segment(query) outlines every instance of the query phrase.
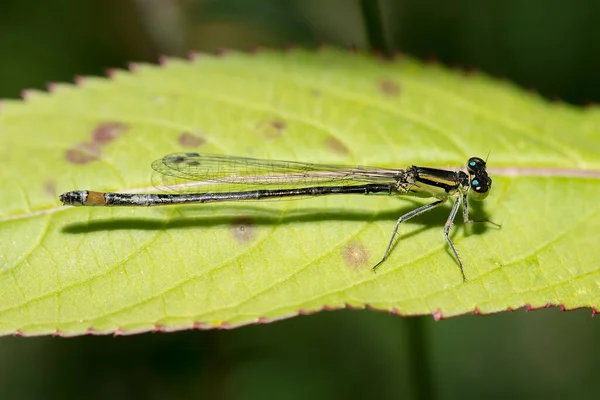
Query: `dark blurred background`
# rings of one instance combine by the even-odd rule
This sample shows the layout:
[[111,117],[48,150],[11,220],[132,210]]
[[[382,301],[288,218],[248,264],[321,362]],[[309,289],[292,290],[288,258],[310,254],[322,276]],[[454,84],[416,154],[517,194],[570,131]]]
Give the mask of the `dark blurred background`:
[[[167,334],[150,333],[128,337],[28,338],[12,337],[0,338],[0,399],[105,398],[201,398],[261,399],[458,398],[600,398],[600,325],[589,309],[563,313],[554,308],[532,312],[521,311],[487,316],[464,316],[434,323],[432,317],[404,318],[372,311],[336,311],[228,331],[191,331]],[[87,0],[0,0],[0,98],[17,98],[24,88],[45,88],[49,82],[72,82],[76,75],[103,75],[107,68],[124,67],[131,61],[156,62],[161,54],[185,56],[191,50],[214,52],[224,48],[253,49],[257,44],[280,49],[291,45],[312,48],[324,43],[344,47],[375,48],[381,53],[401,51],[419,58],[482,71],[540,92],[550,99],[584,105],[600,101],[600,2],[593,0],[504,0],[325,0]],[[382,15],[378,32],[376,20],[374,13]]]

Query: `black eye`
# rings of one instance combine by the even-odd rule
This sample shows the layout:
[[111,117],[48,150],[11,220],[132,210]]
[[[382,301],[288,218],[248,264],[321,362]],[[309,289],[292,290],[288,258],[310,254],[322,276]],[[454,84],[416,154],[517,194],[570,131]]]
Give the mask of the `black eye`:
[[467,166],[467,170],[471,173],[474,173],[480,170],[485,169],[486,164],[485,161],[480,158],[476,157],[473,157],[468,160]]
[[487,191],[488,189],[487,185],[484,184],[477,179],[473,179],[472,182],[472,189],[479,193],[483,193]]
[[480,200],[484,199],[489,193],[491,185],[491,179],[484,177],[476,177],[471,180],[471,193],[475,199]]

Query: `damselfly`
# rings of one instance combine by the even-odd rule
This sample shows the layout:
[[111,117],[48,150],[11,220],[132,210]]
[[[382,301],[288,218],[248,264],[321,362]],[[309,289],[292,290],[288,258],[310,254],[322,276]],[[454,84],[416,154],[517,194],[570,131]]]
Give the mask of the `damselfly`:
[[375,271],[388,257],[400,224],[443,204],[449,199],[453,200],[452,208],[444,226],[444,237],[459,265],[462,276],[466,280],[461,260],[450,237],[449,232],[461,204],[465,222],[488,222],[500,226],[488,220],[477,221],[469,219],[467,194],[471,193],[474,199],[484,199],[489,193],[492,182],[486,171],[486,162],[481,158],[473,157],[469,159],[466,166],[467,172],[412,166],[405,169],[394,169],[374,167],[314,164],[289,161],[278,161],[239,157],[192,153],[173,153],[153,162],[152,166],[158,179],[157,188],[174,192],[150,194],[97,192],[85,190],[67,192],[59,196],[64,205],[83,206],[154,206],[193,203],[202,203],[308,197],[338,194],[364,194],[402,195],[435,198],[434,202],[424,205],[401,216],[396,223],[383,257],[371,270]]

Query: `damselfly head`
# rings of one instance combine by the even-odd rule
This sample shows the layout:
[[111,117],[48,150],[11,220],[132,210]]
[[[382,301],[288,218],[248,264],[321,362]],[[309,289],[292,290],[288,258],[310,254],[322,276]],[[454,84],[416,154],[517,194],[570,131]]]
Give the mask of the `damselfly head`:
[[491,188],[492,182],[491,178],[488,175],[486,169],[486,162],[480,158],[476,157],[471,157],[467,163],[467,170],[469,174],[470,186],[470,191],[472,194],[474,199],[478,200],[482,200],[486,198]]

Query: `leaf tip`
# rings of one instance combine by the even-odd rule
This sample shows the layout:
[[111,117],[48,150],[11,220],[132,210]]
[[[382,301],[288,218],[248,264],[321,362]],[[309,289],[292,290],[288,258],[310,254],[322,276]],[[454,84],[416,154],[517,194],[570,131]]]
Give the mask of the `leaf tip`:
[[76,75],[74,78],[74,83],[78,86],[82,86],[85,82],[88,79],[84,76],[80,75]]
[[554,304],[550,302],[546,302],[548,303],[538,306],[534,306],[530,303],[527,303],[526,306],[526,310],[529,311],[534,311],[539,310],[545,308],[550,308],[555,307],[555,304]]
[[259,44],[252,44],[249,49],[248,53],[252,55],[255,55],[265,50],[264,46],[263,46]]
[[224,57],[231,53],[231,50],[227,48],[219,47],[216,51],[215,53],[217,57]]
[[[118,72],[118,69],[116,68],[109,68],[105,70],[105,75],[110,79],[114,79],[116,76]],[[134,72],[132,68],[132,64],[131,62],[128,66],[129,71]],[[134,69],[137,68],[137,63],[135,68],[134,66]]]
[[113,332],[113,336],[124,336],[125,334],[122,328],[118,328]]
[[299,49],[300,49],[299,46],[293,43],[288,42],[283,46],[283,50],[285,54],[291,53]]
[[32,89],[24,89],[26,90],[22,90],[20,96],[22,100],[27,101],[31,98],[33,91]]
[[[136,62],[131,62],[127,64],[127,69],[130,73],[134,73],[138,72],[139,68],[140,68],[141,64]],[[116,72],[116,69],[112,69],[107,71],[107,76],[112,77],[110,78],[114,77],[114,73]],[[112,75],[111,73],[112,71]]]
[[473,77],[473,76],[477,75],[477,71],[475,68],[461,65],[462,64],[452,64],[451,69],[456,73],[465,76],[469,76]]
[[349,303],[345,303],[345,307],[346,309],[355,310],[362,310],[366,307],[362,306],[356,306]]
[[395,307],[391,309],[383,307],[378,307],[371,305],[373,304],[365,303],[365,308],[370,310],[382,312],[387,312],[396,315],[402,315],[399,310]]
[[375,59],[381,62],[392,62],[396,60],[397,60],[397,54],[387,54],[383,51],[379,49],[369,49],[369,54]]
[[443,313],[441,309],[437,309],[436,311],[432,313],[432,317],[433,317],[435,321],[439,321],[443,319],[444,319]]
[[50,93],[54,93],[56,91],[58,84],[55,82],[48,82],[46,85],[47,91]]
[[202,323],[197,321],[196,321],[192,324],[191,329],[196,330],[201,330],[205,329]]
[[439,60],[435,54],[428,54],[425,58],[427,64],[432,67],[436,67],[440,65],[440,61]]
[[229,324],[225,321],[217,320],[211,320],[208,326],[209,329],[213,328],[214,329],[227,329],[229,328]]
[[158,60],[161,67],[166,67],[177,57],[169,57],[168,55],[164,55],[164,54],[159,56]]
[[327,48],[327,43],[324,41],[318,41],[316,45],[316,51],[319,52],[325,51]]

